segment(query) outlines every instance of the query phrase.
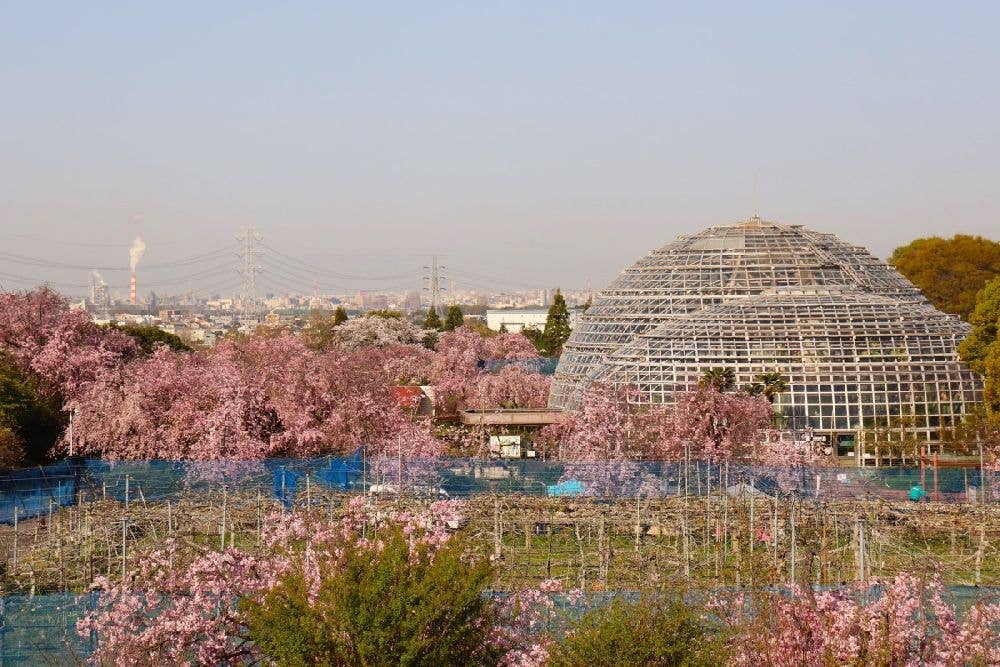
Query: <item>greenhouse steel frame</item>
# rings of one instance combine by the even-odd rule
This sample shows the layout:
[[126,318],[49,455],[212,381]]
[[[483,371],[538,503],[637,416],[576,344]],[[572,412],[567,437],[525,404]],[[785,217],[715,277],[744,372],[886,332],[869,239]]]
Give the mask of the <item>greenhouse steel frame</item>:
[[759,373],[780,372],[789,386],[776,403],[795,428],[811,427],[820,433],[845,437],[862,429],[906,423],[919,438],[934,440],[972,411],[981,398],[981,384],[959,358],[956,349],[969,330],[968,324],[931,306],[914,285],[863,248],[846,243],[832,235],[754,218],[740,224],[712,227],[700,233],[683,236],[639,260],[599,294],[567,342],[553,382],[550,406],[575,408],[583,389],[594,381],[638,386],[640,401],[668,404],[675,392],[692,389],[708,368],[727,367],[736,371],[738,385],[750,384]]

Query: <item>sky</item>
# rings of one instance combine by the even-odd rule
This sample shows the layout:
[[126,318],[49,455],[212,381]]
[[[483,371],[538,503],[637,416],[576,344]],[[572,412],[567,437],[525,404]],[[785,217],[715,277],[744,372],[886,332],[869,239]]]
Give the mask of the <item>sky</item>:
[[723,3],[505,2],[240,3],[0,3],[0,254],[0,284],[9,289],[40,279],[67,286],[86,283],[86,266],[105,267],[108,283],[125,285],[129,243],[140,234],[149,248],[139,267],[140,283],[165,294],[198,284],[235,285],[236,236],[249,225],[262,237],[263,286],[353,290],[419,286],[422,267],[436,253],[459,288],[601,287],[637,258],[679,235],[753,215],[837,234],[883,257],[915,237],[963,232],[1000,238],[1000,3],[860,2]]

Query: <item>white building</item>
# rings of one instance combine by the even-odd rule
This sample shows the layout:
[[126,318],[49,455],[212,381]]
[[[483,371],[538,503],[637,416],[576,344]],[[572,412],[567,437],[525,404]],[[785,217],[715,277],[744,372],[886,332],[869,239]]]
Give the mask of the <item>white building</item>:
[[[548,308],[519,308],[517,309],[487,309],[486,314],[487,326],[491,329],[498,331],[503,327],[510,333],[520,332],[523,328],[534,328],[540,330],[544,329],[548,313]],[[574,309],[569,310],[571,329],[576,326],[578,311]]]

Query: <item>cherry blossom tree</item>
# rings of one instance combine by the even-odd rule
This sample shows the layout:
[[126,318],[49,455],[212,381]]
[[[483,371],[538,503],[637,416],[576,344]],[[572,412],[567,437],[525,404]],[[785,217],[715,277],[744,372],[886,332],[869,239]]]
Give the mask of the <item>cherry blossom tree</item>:
[[219,460],[228,459],[259,459],[271,456],[310,456],[351,451],[364,444],[373,455],[390,448],[394,455],[401,446],[406,456],[433,455],[439,450],[427,427],[405,416],[389,392],[381,359],[361,351],[320,353],[307,349],[299,338],[288,336],[273,339],[253,337],[242,342],[227,342],[208,350],[184,354],[161,348],[148,358],[135,360],[122,369],[119,381],[96,383],[71,403],[78,411],[77,450],[110,458]]
[[959,622],[955,605],[949,602],[939,575],[925,579],[904,572],[888,581],[818,592],[794,586],[788,593],[760,592],[752,597],[741,594],[720,597],[710,606],[734,630],[730,663],[737,666],[820,667],[831,664],[935,665],[956,667],[971,664],[999,664],[1000,655],[1000,604],[984,602],[974,604]]
[[[434,385],[439,405],[446,411],[455,411],[475,401],[477,406],[485,406],[484,401],[491,396],[499,400],[517,399],[513,394],[520,393],[521,400],[527,400],[534,404],[541,405],[540,394],[544,382],[537,378],[527,378],[528,372],[519,375],[515,372],[509,373],[500,380],[490,380],[487,363],[497,361],[527,361],[539,358],[537,352],[528,340],[519,334],[502,334],[489,338],[484,337],[467,326],[463,326],[441,335],[436,346],[434,359],[431,366],[431,379]],[[509,384],[517,378],[529,383],[526,389],[519,389]],[[480,390],[481,383],[487,383],[487,388]]]
[[747,460],[752,457],[773,415],[773,407],[764,396],[752,396],[742,392],[732,393],[723,392],[709,383],[693,391],[681,393],[675,397],[673,406],[659,414],[658,450],[667,459],[680,460],[686,457],[717,462],[736,459]]
[[656,429],[658,413],[638,403],[638,392],[634,387],[594,383],[588,387],[581,398],[581,405],[578,411],[566,413],[558,422],[543,429],[538,440],[551,451],[556,451],[562,459],[584,462],[615,462],[660,459]]
[[368,346],[381,347],[412,344],[424,344],[433,332],[418,327],[400,318],[371,316],[363,316],[351,319],[329,331],[327,346],[344,350],[352,350]]
[[480,374],[472,384],[467,394],[466,403],[468,407],[481,410],[492,408],[540,408],[547,404],[551,379],[538,373],[529,372],[518,366],[505,366],[499,372]]
[[0,353],[6,354],[21,370],[31,373],[41,381],[40,389],[71,398],[91,384],[100,381],[119,370],[123,364],[139,355],[139,349],[132,338],[120,331],[103,329],[92,322],[85,311],[71,309],[63,298],[46,287],[24,293],[0,293]]

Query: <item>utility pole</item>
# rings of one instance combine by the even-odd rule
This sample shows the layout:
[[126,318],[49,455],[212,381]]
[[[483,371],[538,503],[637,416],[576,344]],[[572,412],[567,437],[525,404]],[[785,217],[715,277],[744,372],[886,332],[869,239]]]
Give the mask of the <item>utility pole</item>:
[[431,260],[431,264],[423,267],[429,274],[424,276],[424,281],[427,283],[422,290],[429,292],[430,304],[429,309],[437,311],[441,303],[441,292],[446,290],[441,285],[442,281],[445,280],[445,276],[441,274],[441,270],[447,267],[443,265],[439,265],[437,255],[433,255]]
[[241,247],[238,257],[241,263],[239,272],[242,276],[241,307],[241,319],[247,319],[257,313],[255,277],[261,270],[256,261],[261,252],[256,246],[262,241],[263,237],[254,231],[249,225],[237,239]]

